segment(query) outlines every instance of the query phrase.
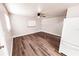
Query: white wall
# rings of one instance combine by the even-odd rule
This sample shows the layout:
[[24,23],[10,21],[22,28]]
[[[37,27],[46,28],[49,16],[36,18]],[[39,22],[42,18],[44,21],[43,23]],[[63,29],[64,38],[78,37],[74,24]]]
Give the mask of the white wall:
[[[48,18],[39,18],[41,19],[36,18],[32,18],[20,15],[16,15],[12,14],[14,15],[10,15],[11,22],[13,37],[15,37],[25,35],[33,33],[43,31],[41,32],[45,32],[56,35],[61,36],[62,31],[63,21],[64,17],[60,17]],[[31,20],[35,20],[36,22],[37,23],[35,27],[28,27],[28,21]]]
[[64,17],[53,17],[55,18],[51,18],[43,19],[42,22],[42,30],[41,31],[45,32],[56,35],[61,36],[63,24]]
[[[39,32],[40,28],[38,27],[40,26],[39,23],[39,19],[31,18],[26,16],[18,15],[13,15],[15,14],[11,15],[10,14],[11,24],[13,37],[24,35],[31,34],[32,33]],[[36,22],[36,26],[32,27],[28,27],[28,21],[30,20],[34,20]]]
[[76,6],[68,8],[66,17],[68,18],[75,17],[79,17],[79,6]]

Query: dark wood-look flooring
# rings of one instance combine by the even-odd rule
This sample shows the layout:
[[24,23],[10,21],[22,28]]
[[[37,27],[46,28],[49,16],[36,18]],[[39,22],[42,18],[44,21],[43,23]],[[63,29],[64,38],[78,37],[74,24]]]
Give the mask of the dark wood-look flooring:
[[60,54],[57,52],[56,52],[59,48],[60,41],[60,37],[59,36],[51,35],[47,33],[41,32],[38,33],[27,35],[22,36],[14,38],[13,43],[13,51],[12,55],[15,56],[61,56],[61,54]]

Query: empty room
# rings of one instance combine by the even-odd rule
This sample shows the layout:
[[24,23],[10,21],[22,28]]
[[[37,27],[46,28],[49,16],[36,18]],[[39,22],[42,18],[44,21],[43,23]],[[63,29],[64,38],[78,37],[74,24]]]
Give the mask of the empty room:
[[0,56],[79,56],[79,25],[78,27],[79,23],[79,4],[77,3],[0,3]]

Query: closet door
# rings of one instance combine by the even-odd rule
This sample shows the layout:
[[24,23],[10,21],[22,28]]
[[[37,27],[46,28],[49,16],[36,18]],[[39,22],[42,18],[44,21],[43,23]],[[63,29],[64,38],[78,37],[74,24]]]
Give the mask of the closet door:
[[66,18],[65,20],[64,18],[64,23],[62,35],[62,39],[60,40],[65,41],[66,41],[72,44],[79,46],[79,18]]
[[4,32],[1,25],[1,21],[0,24],[0,56],[8,56],[9,55],[8,52],[6,44]]
[[64,18],[64,23],[63,28],[62,35],[61,39],[59,52],[61,52],[69,56],[79,56],[79,18],[66,18],[65,20]]

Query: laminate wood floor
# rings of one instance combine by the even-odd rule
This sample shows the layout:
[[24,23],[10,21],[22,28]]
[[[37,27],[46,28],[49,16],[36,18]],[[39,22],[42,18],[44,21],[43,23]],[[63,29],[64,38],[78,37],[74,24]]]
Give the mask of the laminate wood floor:
[[40,32],[38,33],[27,35],[22,36],[14,38],[13,43],[13,51],[12,55],[15,56],[60,56],[62,55],[55,51],[59,49],[59,47],[60,39],[59,41],[60,37],[56,36],[53,35],[53,36],[46,33]]

